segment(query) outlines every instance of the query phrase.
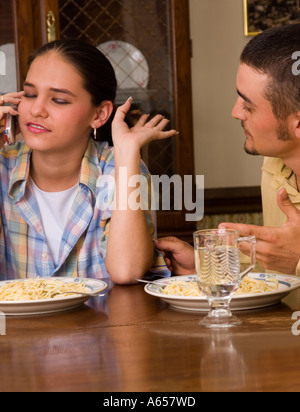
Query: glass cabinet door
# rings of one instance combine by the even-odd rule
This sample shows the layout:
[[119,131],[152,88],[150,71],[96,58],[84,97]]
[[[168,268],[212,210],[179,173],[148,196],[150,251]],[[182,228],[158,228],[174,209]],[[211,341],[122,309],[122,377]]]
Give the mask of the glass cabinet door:
[[11,1],[4,0],[0,0],[0,95],[7,93],[12,92],[17,90],[17,83],[16,60],[16,53],[14,31],[13,9],[13,5]]
[[[65,38],[78,38],[86,40],[100,49],[110,60],[116,71],[118,82],[117,104],[122,104],[129,96],[133,97],[133,112],[155,114],[160,113],[170,119],[170,127],[179,130],[180,135],[173,139],[151,143],[143,153],[143,158],[153,176],[194,175],[190,77],[190,48],[188,0],[59,0],[60,37]],[[185,233],[190,235],[194,228],[193,224],[185,221],[185,211],[172,210],[175,194],[171,192],[171,210],[158,212],[158,235],[173,234],[183,237]]]
[[[169,119],[172,127],[176,126],[174,115],[174,89],[172,39],[172,34],[170,20],[170,0],[153,1],[145,0],[115,0],[105,1],[59,0],[60,24],[61,38],[81,38],[91,43],[102,51],[108,57],[116,71],[118,85],[117,104],[123,104],[129,96],[133,96],[133,109],[145,113],[154,114],[161,113]],[[152,144],[148,147],[148,153],[143,156],[152,174],[163,174],[174,175],[176,171],[176,142],[171,140]]]

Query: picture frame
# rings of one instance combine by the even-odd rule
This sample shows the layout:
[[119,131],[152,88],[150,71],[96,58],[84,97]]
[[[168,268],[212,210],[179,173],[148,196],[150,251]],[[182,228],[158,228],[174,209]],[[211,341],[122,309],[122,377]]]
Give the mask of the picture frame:
[[288,2],[280,0],[243,0],[244,26],[244,35],[248,37],[251,36],[255,36],[263,31],[273,27],[277,27],[290,24],[300,23],[300,0],[289,0]]
[[243,4],[244,22],[244,35],[247,37],[254,36],[258,35],[261,31],[255,31],[251,32],[250,30],[251,20],[249,22],[249,1],[247,0],[243,0]]

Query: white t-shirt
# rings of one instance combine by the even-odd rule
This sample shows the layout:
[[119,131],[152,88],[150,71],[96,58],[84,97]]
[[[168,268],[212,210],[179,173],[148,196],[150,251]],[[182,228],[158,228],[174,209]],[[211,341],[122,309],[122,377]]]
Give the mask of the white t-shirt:
[[52,255],[55,265],[58,265],[59,251],[62,237],[70,211],[77,194],[78,188],[78,184],[68,190],[59,192],[45,192],[39,189],[35,184],[32,179],[30,179],[35,196],[38,204],[42,219],[44,230],[48,245]]

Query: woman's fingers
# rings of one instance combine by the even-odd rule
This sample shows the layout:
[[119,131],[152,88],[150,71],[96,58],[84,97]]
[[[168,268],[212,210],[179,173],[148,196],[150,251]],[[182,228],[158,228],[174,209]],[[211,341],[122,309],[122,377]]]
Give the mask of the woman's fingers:
[[132,100],[133,100],[131,96],[122,106],[119,106],[116,112],[115,116],[115,120],[124,120],[126,115],[130,109]]
[[169,123],[169,120],[159,114],[150,119],[149,118],[149,114],[142,114],[135,125],[130,130],[124,121],[127,113],[129,112],[131,106],[132,98],[129,98],[124,104],[118,108],[113,122],[113,139],[115,145],[123,141],[125,137],[136,144],[140,145],[140,148],[152,141],[166,139],[174,136],[179,133],[175,130],[165,130]]
[[137,127],[141,127],[145,126],[148,120],[150,115],[148,114],[143,114],[143,116],[142,114],[136,123],[135,126]]
[[21,99],[24,94],[23,90],[22,92],[14,92],[5,94],[0,96],[0,106],[4,106],[6,104],[10,104],[17,105],[20,103]]
[[4,107],[0,107],[0,120],[4,118],[5,115],[9,113],[14,116],[18,116],[19,114],[17,110],[13,107],[11,106],[2,106]]

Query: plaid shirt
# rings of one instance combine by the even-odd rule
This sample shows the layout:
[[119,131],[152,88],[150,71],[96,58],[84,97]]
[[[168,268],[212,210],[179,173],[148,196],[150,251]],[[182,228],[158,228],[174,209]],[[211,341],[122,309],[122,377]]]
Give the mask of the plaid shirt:
[[[64,230],[60,246],[59,263],[55,265],[45,237],[42,221],[38,205],[30,184],[28,184],[30,165],[31,151],[23,141],[12,147],[5,145],[0,152],[0,173],[1,177],[0,194],[1,220],[0,247],[0,280],[36,277],[65,276],[99,278],[109,277],[105,265],[107,240],[114,196],[114,186],[100,183],[108,176],[114,176],[114,151],[105,143],[96,143],[91,139],[82,161],[78,191]],[[148,225],[153,236],[155,232],[153,216],[149,211],[145,211]],[[166,267],[160,255],[153,271],[165,271]],[[140,172],[150,178],[147,168],[142,164]]]

